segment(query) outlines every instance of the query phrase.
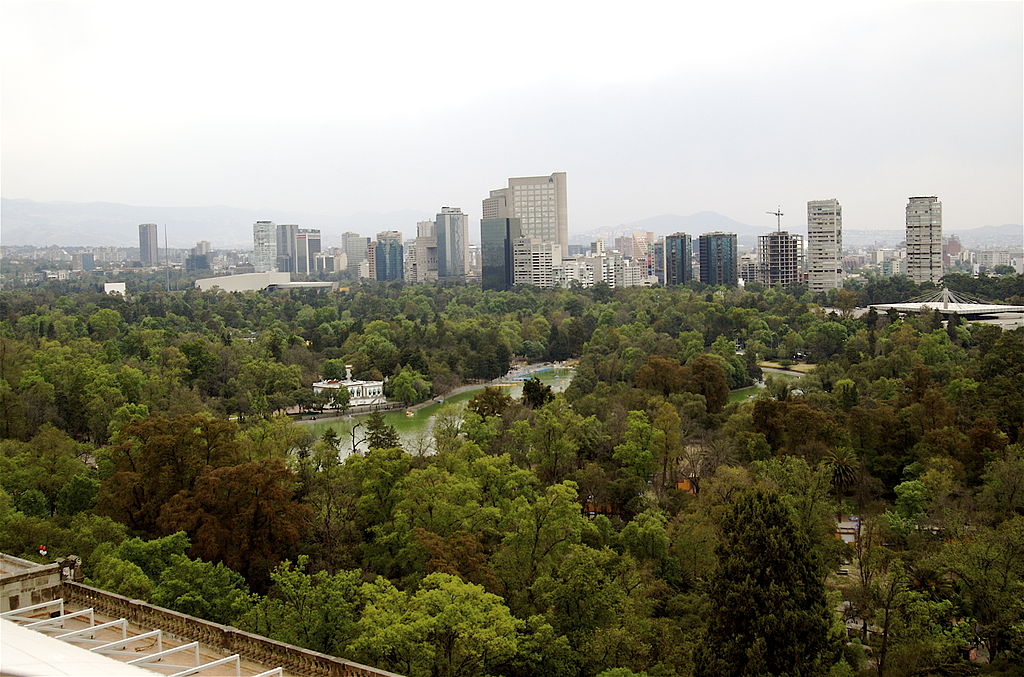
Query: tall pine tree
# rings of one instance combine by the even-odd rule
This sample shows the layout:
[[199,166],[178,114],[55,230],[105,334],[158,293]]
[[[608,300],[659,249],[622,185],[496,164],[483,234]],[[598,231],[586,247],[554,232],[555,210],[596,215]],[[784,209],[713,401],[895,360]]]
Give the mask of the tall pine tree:
[[827,604],[824,585],[807,537],[798,530],[788,509],[774,492],[751,490],[740,495],[723,520],[721,542],[716,550],[720,566],[709,582],[711,609],[706,637],[697,657],[697,676],[728,676],[785,675],[794,677],[825,675],[838,656],[840,638],[834,631],[833,615]]

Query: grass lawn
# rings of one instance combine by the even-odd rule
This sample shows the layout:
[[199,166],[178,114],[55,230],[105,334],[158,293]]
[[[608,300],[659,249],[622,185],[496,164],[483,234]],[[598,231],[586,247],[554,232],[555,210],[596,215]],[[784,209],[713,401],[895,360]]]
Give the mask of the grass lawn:
[[798,372],[804,375],[814,369],[818,365],[804,362],[795,363],[785,367],[777,362],[767,361],[758,362],[758,366],[777,369],[781,369]]
[[745,401],[752,396],[756,396],[759,390],[763,390],[755,386],[751,386],[730,391],[728,399],[729,402],[738,402]]

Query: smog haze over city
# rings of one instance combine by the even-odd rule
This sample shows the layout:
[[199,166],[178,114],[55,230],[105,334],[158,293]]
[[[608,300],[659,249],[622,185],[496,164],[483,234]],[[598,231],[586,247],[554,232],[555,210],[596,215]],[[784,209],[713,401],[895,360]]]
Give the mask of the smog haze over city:
[[901,228],[907,195],[941,195],[948,229],[1022,222],[1022,3],[1016,2],[725,4],[617,3],[338,3],[59,1],[3,2],[2,192],[4,198],[181,207],[225,206],[335,216],[408,211],[432,214],[442,205],[458,205],[478,219],[481,199],[511,176],[568,172],[570,233],[657,216],[712,210],[746,223],[774,226],[766,211],[781,203],[793,228],[804,225],[803,205],[811,198],[839,197],[849,229]]

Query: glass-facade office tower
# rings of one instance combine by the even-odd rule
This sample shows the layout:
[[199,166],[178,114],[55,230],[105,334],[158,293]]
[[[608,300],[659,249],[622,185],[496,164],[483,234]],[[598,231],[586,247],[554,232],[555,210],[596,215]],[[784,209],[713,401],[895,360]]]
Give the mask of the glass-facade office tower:
[[680,285],[693,279],[692,266],[692,243],[690,234],[680,233],[675,233],[664,238],[664,285]]
[[698,241],[699,273],[701,282],[710,285],[720,285],[735,286],[737,282],[737,236],[733,233],[714,232],[699,236]]
[[397,231],[378,232],[375,247],[375,279],[379,281],[393,281],[403,279],[404,272],[403,265],[403,253],[402,234]]
[[938,284],[943,274],[942,249],[942,205],[936,196],[910,197],[906,209],[907,276],[915,283],[929,282]]
[[156,224],[139,224],[139,233],[140,259],[143,266],[156,266],[158,263],[158,229]]
[[320,231],[316,229],[302,229],[293,224],[278,224],[276,234],[276,271],[281,272],[292,272],[302,274],[307,274],[315,270],[314,256],[321,251],[321,242]]
[[468,215],[464,214],[460,208],[442,207],[441,212],[437,214],[435,219],[437,243],[438,278],[464,278],[468,271]]
[[482,285],[484,289],[503,290],[509,289],[514,285],[513,242],[522,237],[520,220],[515,218],[494,218],[481,219]]
[[807,238],[808,254],[808,279],[809,289],[813,292],[821,292],[830,289],[842,287],[842,211],[838,199],[825,200],[814,200],[807,203],[808,234]]

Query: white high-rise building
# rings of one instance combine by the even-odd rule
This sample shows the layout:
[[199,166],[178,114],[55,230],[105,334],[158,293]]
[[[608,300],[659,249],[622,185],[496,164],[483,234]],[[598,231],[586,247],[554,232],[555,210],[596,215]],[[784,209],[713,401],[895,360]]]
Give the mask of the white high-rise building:
[[906,274],[915,283],[929,282],[938,284],[943,274],[942,255],[943,248],[942,235],[942,205],[936,196],[910,197],[906,209],[906,239],[907,249]]
[[277,272],[277,225],[270,221],[257,221],[253,227],[253,237],[254,243],[253,264],[256,273]]
[[492,190],[489,197],[483,201],[483,219],[498,218],[520,218],[523,236],[543,242],[553,242],[559,245],[562,256],[568,256],[568,230],[566,184],[566,172],[557,172],[547,176],[519,177],[508,178],[508,188]]
[[560,246],[553,242],[545,242],[526,237],[514,239],[512,246],[513,280],[514,284],[526,284],[541,287],[555,287],[555,276],[554,269],[560,266],[562,258]]
[[808,284],[811,292],[822,292],[828,289],[839,289],[842,285],[842,211],[838,200],[834,198],[825,200],[812,200],[807,203],[808,235],[807,241],[808,265]]

